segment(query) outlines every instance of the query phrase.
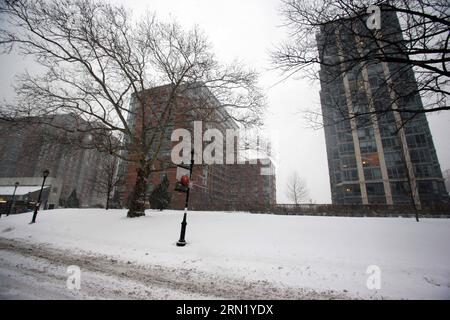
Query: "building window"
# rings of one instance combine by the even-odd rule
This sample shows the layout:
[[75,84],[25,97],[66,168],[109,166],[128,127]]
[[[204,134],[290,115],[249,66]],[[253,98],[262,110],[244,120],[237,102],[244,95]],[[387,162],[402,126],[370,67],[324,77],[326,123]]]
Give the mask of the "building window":
[[344,181],[357,181],[359,180],[357,172],[357,170],[345,170],[343,171]]
[[356,159],[353,157],[343,157],[341,160],[341,168],[344,169],[350,169],[355,168],[357,167],[356,163]]
[[407,136],[407,143],[410,148],[426,146],[427,144],[427,140],[425,134],[416,134],[418,135]]
[[366,184],[366,186],[367,192],[369,196],[385,196],[384,187],[382,183],[368,183],[370,184]]
[[411,160],[414,162],[429,162],[431,161],[431,157],[430,153],[423,149],[412,149],[411,151],[410,149]]
[[374,137],[374,133],[373,128],[369,127],[365,128],[359,128],[358,131],[358,136],[361,141],[370,139]]
[[355,184],[356,185],[346,185],[342,187],[344,192],[344,196],[347,197],[360,197],[361,195],[360,186]]
[[391,182],[390,185],[391,187],[391,191],[394,196],[397,195],[405,195],[409,196],[409,192],[410,188],[408,182],[404,181],[398,181],[396,182]]
[[339,153],[342,154],[353,154],[354,152],[354,148],[353,143],[347,143],[345,144],[341,144],[339,147]]
[[430,170],[430,167],[425,165],[416,165],[415,168],[415,173],[417,177],[431,177],[431,174],[432,170]]
[[364,141],[360,143],[360,147],[361,153],[373,153],[377,152],[376,144],[375,141]]
[[382,143],[385,149],[395,149],[399,148],[400,145],[398,139],[394,137],[392,138],[384,138],[382,141]]
[[380,168],[365,168],[364,171],[364,173],[366,180],[377,180],[382,179],[381,172]]
[[365,155],[361,157],[363,166],[366,167],[379,167],[380,164],[379,159],[378,153],[375,153],[371,154],[365,154]]
[[404,178],[406,176],[405,174],[405,170],[404,166],[398,166],[396,167],[392,167],[388,168],[388,175],[390,179],[400,178]]

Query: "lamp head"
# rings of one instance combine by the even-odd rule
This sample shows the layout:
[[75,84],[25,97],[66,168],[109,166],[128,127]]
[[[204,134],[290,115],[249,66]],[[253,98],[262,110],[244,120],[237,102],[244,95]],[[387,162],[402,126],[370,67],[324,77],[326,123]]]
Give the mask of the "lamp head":
[[48,169],[46,169],[45,171],[44,169],[43,176],[44,178],[48,177],[49,173],[50,173]]

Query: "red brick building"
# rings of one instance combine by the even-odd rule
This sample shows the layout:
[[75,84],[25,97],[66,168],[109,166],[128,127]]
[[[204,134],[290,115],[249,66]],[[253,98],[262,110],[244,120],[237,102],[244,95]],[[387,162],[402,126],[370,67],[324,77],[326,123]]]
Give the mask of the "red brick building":
[[[273,166],[271,162],[263,163],[259,160],[257,164],[225,164],[226,160],[224,157],[223,163],[210,165],[202,164],[194,164],[192,180],[193,186],[191,192],[189,206],[191,210],[245,210],[246,206],[267,205],[276,203],[276,187]],[[172,197],[170,208],[175,209],[184,209],[186,194],[174,191],[176,180],[177,168],[172,162],[171,156],[172,148],[180,142],[171,142],[171,136],[174,129],[186,129],[191,135],[192,143],[198,133],[202,136],[209,129],[216,129],[220,131],[225,139],[228,128],[236,131],[239,127],[224,109],[213,107],[215,99],[206,87],[197,87],[194,89],[185,91],[174,98],[174,112],[164,133],[164,141],[161,148],[160,155],[152,173],[148,178],[147,197],[166,175],[170,183],[169,188]],[[125,185],[118,190],[118,196],[125,207],[133,190],[137,175],[137,167],[135,162],[122,162],[118,173],[125,177]],[[163,86],[147,90],[144,94],[150,109],[160,111],[170,92],[170,86]],[[142,123],[138,112],[132,112],[132,116],[128,119],[129,125],[139,132]],[[202,121],[201,131],[194,130],[194,121]],[[136,100],[132,100],[131,110],[136,110]],[[226,143],[223,142],[223,155],[225,156]],[[237,142],[235,138],[233,149],[237,149]],[[267,168],[272,175],[267,174],[263,168]],[[204,148],[209,142],[203,141]],[[200,155],[197,150],[196,156]],[[199,103],[202,107],[197,107]]]
[[276,179],[274,166],[270,159],[260,159],[256,163],[252,163],[229,165],[227,167],[229,181],[227,186],[229,191],[229,198],[228,202],[233,210],[247,210],[265,208],[276,204]]

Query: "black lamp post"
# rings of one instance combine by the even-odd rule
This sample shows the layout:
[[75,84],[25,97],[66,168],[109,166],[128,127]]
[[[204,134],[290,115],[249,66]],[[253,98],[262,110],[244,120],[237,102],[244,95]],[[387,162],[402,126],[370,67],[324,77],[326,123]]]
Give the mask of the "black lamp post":
[[[184,213],[183,220],[181,224],[181,229],[180,238],[177,243],[176,245],[180,247],[184,247],[186,244],[185,237],[187,222],[187,213],[189,200],[190,190],[190,186],[188,186],[186,193],[186,197]],[[192,150],[191,153],[191,163],[189,169],[190,178],[189,180],[191,184],[192,178],[192,174],[194,162],[194,150]]]
[[40,192],[38,198],[38,200],[35,206],[34,212],[32,220],[30,224],[36,223],[35,222],[36,218],[40,205],[43,188],[47,177],[48,177],[49,173],[49,170],[45,169],[43,173],[43,181]]
[[12,198],[12,204],[9,211],[8,212],[7,216],[9,216],[9,214],[12,214],[15,206],[15,196],[17,188],[18,187],[20,183],[16,181],[15,186]]

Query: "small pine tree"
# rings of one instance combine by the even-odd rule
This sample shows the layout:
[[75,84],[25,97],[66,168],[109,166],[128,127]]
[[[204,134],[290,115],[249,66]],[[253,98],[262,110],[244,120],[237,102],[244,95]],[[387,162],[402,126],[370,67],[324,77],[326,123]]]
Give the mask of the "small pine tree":
[[76,189],[74,189],[68,198],[66,202],[65,208],[79,208],[79,200],[77,196]]
[[168,208],[170,204],[171,199],[171,195],[168,190],[169,186],[169,181],[167,177],[168,176],[164,176],[162,181],[152,192],[149,199],[150,201],[150,207],[153,209],[163,210]]

